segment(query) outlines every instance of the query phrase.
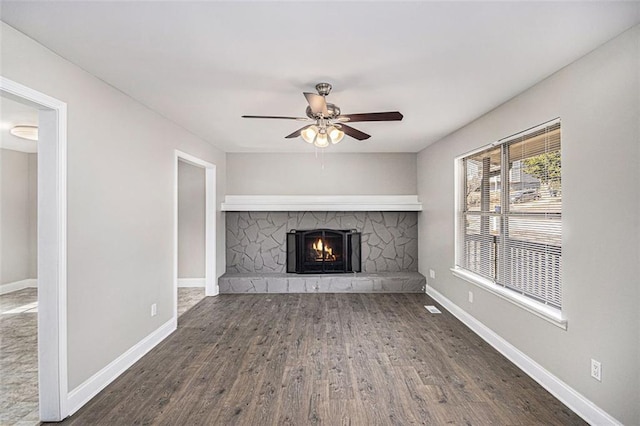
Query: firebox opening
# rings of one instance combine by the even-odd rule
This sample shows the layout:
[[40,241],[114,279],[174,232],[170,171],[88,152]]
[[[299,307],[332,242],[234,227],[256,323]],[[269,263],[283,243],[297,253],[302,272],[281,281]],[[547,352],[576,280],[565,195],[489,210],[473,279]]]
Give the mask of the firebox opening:
[[[342,248],[338,241],[334,239],[334,241],[324,240],[321,238],[316,239],[318,240],[312,242],[312,246],[311,249],[307,250],[310,260],[318,262],[327,261],[337,261],[341,258]],[[330,244],[334,246],[332,248]]]
[[318,229],[314,230],[293,230],[287,234],[287,272],[296,273],[333,273],[360,272],[361,268],[360,252],[361,248],[360,239],[360,233],[352,230],[341,230]]

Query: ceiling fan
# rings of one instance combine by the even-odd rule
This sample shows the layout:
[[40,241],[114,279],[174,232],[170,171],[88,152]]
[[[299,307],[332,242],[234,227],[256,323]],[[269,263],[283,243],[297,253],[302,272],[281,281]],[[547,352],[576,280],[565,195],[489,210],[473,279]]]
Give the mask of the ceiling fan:
[[331,92],[332,86],[328,83],[320,83],[315,86],[318,94],[303,92],[308,104],[305,117],[272,116],[242,115],[243,118],[283,119],[313,122],[284,137],[287,138],[295,138],[300,136],[307,142],[323,149],[331,144],[336,144],[340,142],[345,134],[359,140],[369,139],[369,135],[344,123],[375,121],[401,121],[403,116],[399,111],[350,114],[341,114],[340,108],[334,104],[326,102],[325,97]]

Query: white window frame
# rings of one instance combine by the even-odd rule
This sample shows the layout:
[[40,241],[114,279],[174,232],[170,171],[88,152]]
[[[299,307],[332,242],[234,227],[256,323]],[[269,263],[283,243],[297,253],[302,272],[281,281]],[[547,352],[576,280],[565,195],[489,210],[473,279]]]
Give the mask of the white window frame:
[[560,121],[559,117],[519,133],[481,147],[458,156],[454,160],[454,195],[455,199],[454,212],[454,266],[450,269],[453,275],[495,295],[549,322],[554,325],[566,330],[569,323],[564,316],[562,310],[535,300],[506,287],[502,286],[487,278],[483,277],[457,265],[457,259],[459,259],[459,247],[458,240],[460,233],[459,213],[463,207],[460,192],[464,180],[463,159],[472,155],[500,145],[506,144],[515,138],[523,134],[532,132]]

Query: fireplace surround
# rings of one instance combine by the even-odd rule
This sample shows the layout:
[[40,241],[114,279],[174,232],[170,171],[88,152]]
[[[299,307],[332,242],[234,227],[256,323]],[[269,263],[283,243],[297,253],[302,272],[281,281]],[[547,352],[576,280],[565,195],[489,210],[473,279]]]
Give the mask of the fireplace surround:
[[338,273],[361,272],[361,234],[355,230],[315,229],[310,230],[293,230],[287,234],[286,250],[287,254],[287,273],[310,273],[321,274]]
[[[220,293],[325,293],[348,292],[355,293],[384,292],[389,293],[398,292],[405,293],[424,292],[425,278],[418,271],[418,228],[416,211],[226,211],[226,273],[218,279]],[[360,273],[289,273],[287,261],[287,234],[292,230],[324,230],[357,230],[360,234]],[[330,241],[328,246],[335,252]],[[316,251],[319,246],[316,239]]]
[[341,230],[354,229],[361,233],[361,263],[362,273],[417,272],[418,243],[417,212],[250,212],[226,212],[226,272],[234,274],[243,273],[287,273],[286,254],[287,232],[293,229],[336,229]]

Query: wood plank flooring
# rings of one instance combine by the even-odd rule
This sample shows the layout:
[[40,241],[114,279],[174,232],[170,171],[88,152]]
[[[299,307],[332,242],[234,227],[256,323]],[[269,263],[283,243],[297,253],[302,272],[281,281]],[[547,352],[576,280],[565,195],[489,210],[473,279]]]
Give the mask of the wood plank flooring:
[[186,312],[198,303],[205,298],[205,289],[202,287],[178,287],[178,294],[177,309],[178,317],[182,316]]
[[413,424],[508,425],[569,425],[586,423],[448,313],[429,314],[422,305],[435,303],[425,294],[265,294],[259,295],[224,295],[204,299],[180,318],[177,331],[137,363],[64,423],[75,425],[407,425]]

